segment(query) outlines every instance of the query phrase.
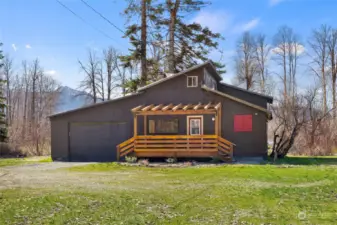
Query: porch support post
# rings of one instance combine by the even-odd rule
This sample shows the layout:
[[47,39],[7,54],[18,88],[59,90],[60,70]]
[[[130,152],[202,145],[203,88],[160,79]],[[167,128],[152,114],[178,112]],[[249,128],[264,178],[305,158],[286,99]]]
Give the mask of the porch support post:
[[134,114],[134,137],[138,136],[137,135],[137,128],[138,130],[137,121],[137,114]]
[[147,135],[147,115],[144,115],[144,135]]
[[218,112],[217,112],[214,114],[215,118],[215,133],[218,137],[219,124],[218,126]]
[[222,136],[222,131],[221,126],[222,128],[222,121],[221,123],[222,119],[222,112],[221,105],[218,111],[219,116],[218,120],[219,128],[218,132],[219,134],[217,135]]

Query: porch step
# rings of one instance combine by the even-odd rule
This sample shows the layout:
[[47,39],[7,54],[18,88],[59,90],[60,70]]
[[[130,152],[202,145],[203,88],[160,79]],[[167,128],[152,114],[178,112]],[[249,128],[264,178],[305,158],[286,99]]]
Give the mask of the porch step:
[[228,154],[224,154],[220,152],[218,152],[218,155],[221,160],[225,162],[233,162],[233,161],[232,157]]

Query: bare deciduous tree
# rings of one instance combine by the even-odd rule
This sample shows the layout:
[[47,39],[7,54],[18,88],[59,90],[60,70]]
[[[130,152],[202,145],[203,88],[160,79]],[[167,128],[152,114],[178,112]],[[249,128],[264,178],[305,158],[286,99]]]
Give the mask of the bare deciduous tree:
[[256,60],[256,46],[254,38],[249,32],[245,32],[239,40],[237,46],[236,70],[236,79],[237,79],[239,83],[244,83],[247,90],[249,90],[253,88],[255,76],[257,72],[257,68],[258,68]]
[[8,127],[9,143],[15,149],[19,148],[22,152],[14,151],[18,154],[38,155],[47,154],[50,152],[50,126],[48,116],[54,112],[55,107],[58,96],[59,83],[56,80],[49,76],[45,75],[38,59],[29,62],[23,61],[22,64],[22,70],[20,74],[13,75],[11,62],[8,58],[6,71],[10,85],[7,86],[7,95],[10,96],[8,104],[11,106],[11,110],[6,112],[10,118],[11,122]]
[[7,111],[6,115],[7,123],[9,126],[12,120],[12,109],[11,102],[12,104],[11,88],[11,82],[13,74],[13,61],[10,57],[9,55],[6,55],[3,61],[3,71],[6,81],[6,99]]
[[296,93],[294,96],[293,101],[290,102],[285,99],[281,99],[278,103],[272,107],[274,118],[276,121],[277,125],[274,130],[272,151],[271,155],[274,159],[281,158],[285,157],[293,146],[297,137],[302,130],[302,129],[306,129],[308,131],[309,145],[311,148],[315,143],[315,138],[324,120],[330,115],[330,111],[324,113],[321,108],[317,101],[318,95],[318,87],[308,88],[305,94],[300,94]]
[[116,67],[116,63],[114,63],[114,56],[116,55],[115,51],[117,51],[111,47],[107,48],[109,49],[103,50],[104,63],[106,68],[106,84],[107,96],[107,100],[110,100],[112,92],[113,86],[112,81],[113,83],[113,71],[114,71]]
[[312,35],[309,41],[308,40],[309,46],[310,46],[313,53],[311,57],[312,57],[313,62],[314,66],[311,66],[311,70],[318,76],[321,82],[323,93],[323,112],[326,113],[328,109],[327,102],[327,72],[328,56],[329,58],[328,51],[328,41],[329,35],[331,31],[331,28],[326,25],[323,25],[318,29],[313,30]]
[[85,76],[83,80],[82,80],[79,88],[90,98],[92,98],[94,104],[95,103],[97,102],[98,93],[97,88],[97,82],[99,70],[99,67],[100,63],[94,51],[89,49],[88,51],[87,62],[85,63],[79,60],[78,62],[80,65],[80,69],[84,72]]
[[292,29],[286,26],[284,26],[279,29],[277,33],[274,37],[274,47],[273,52],[275,55],[274,60],[282,67],[283,73],[280,77],[281,77],[283,84],[283,91],[284,99],[288,99],[289,95],[295,100],[296,90],[295,91],[296,85],[296,76],[298,64],[298,60],[300,56],[303,51],[303,47],[300,44],[297,36]]
[[[328,47],[329,61],[331,73],[332,85],[332,96],[333,108],[336,108],[337,104],[336,99],[336,89],[337,69],[337,29],[331,29],[330,33],[328,37]],[[333,113],[335,119],[336,115],[335,110]]]
[[262,34],[260,34],[256,36],[256,42],[255,40],[256,47],[255,54],[257,66],[257,73],[259,74],[260,84],[260,92],[266,94],[267,92],[266,84],[268,77],[268,70],[267,66],[269,58],[271,47],[267,44],[266,40],[266,36]]

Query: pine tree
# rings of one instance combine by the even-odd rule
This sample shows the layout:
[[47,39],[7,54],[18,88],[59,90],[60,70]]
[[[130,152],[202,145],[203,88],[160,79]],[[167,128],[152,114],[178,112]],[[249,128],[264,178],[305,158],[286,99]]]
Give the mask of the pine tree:
[[[158,21],[157,15],[161,14],[163,10],[157,7],[153,7],[153,2],[156,0],[141,0],[140,2],[132,0],[127,0],[128,4],[127,8],[124,11],[124,15],[126,16],[128,25],[126,29],[124,37],[129,39],[130,43],[132,47],[129,50],[129,54],[120,57],[122,62],[125,67],[131,67],[139,63],[141,64],[141,74],[140,78],[133,79],[132,83],[138,83],[142,86],[146,84],[153,76],[157,71],[158,66],[157,63],[158,61],[154,59],[156,54],[147,54],[148,50],[150,47],[153,53],[153,43],[158,42],[161,38],[159,31],[153,31],[157,29],[153,25],[157,19]],[[141,19],[139,24],[138,17],[142,18]],[[134,18],[138,18],[136,19],[133,21]]]
[[[6,142],[7,140],[7,131],[6,116],[5,111],[6,113],[6,99],[4,96],[5,91],[4,90],[6,82],[7,81],[3,78],[5,77],[0,77],[0,142]],[[0,49],[0,71],[3,66],[3,65],[2,61],[4,57],[2,53],[2,50]],[[0,43],[0,47],[2,46],[2,43]]]
[[[141,76],[130,81],[130,86],[137,84],[143,85],[154,81],[160,77],[157,75],[163,72],[175,73],[195,65],[203,61],[207,61],[210,51],[218,49],[218,42],[224,38],[218,33],[214,33],[208,27],[203,27],[197,23],[189,23],[184,20],[184,15],[196,12],[208,4],[206,1],[200,0],[144,0],[140,1],[128,0],[129,5],[124,11],[128,21],[128,25],[124,37],[129,39],[132,46],[129,50],[129,54],[120,57],[125,67],[131,67],[137,64],[141,63]],[[220,62],[213,62],[217,68],[219,73],[225,73],[224,69],[225,65]],[[146,63],[144,67],[144,57],[146,57]],[[143,36],[146,32],[146,37]]]
[[[218,41],[224,38],[218,33],[214,33],[207,27],[203,27],[197,23],[188,23],[183,20],[185,14],[199,11],[203,7],[207,6],[209,3],[202,0],[166,0],[165,5],[162,7],[167,11],[168,17],[159,22],[161,26],[166,27],[169,34],[169,47],[167,59],[168,59],[168,72],[172,73],[177,72],[197,64],[200,61],[206,61],[208,55],[212,49],[216,49],[218,46]],[[219,68],[219,72],[223,73],[225,65],[218,62],[214,65]]]

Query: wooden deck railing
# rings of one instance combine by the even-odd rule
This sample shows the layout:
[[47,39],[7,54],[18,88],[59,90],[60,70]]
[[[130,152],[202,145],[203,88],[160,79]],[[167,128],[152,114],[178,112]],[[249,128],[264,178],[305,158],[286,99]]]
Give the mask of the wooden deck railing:
[[122,157],[134,151],[134,142],[135,138],[133,137],[125,141],[118,145],[117,146],[117,161],[121,160],[120,159],[120,157]]
[[117,146],[117,161],[121,157],[126,155],[132,152],[135,152],[137,156],[144,157],[167,157],[171,156],[180,157],[190,157],[217,156],[215,155],[226,156],[232,158],[233,154],[233,144],[225,139],[216,135],[200,135],[196,136],[188,135],[142,135],[131,138]]
[[219,154],[222,155],[226,155],[232,159],[233,159],[233,150],[235,145],[227,140],[219,136],[218,139],[218,146]]

